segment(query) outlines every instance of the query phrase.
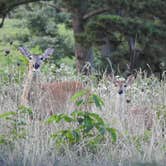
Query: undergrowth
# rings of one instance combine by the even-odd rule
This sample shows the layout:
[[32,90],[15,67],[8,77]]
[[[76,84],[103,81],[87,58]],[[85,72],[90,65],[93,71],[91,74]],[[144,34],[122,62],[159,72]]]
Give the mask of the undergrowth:
[[[14,78],[12,82],[5,83],[1,83],[0,92],[0,165],[51,165],[126,165],[164,165],[166,161],[165,129],[166,125],[166,82],[165,77],[160,81],[153,76],[147,77],[140,72],[133,84],[128,88],[126,94],[121,96],[118,93],[118,87],[115,86],[113,81],[109,79],[104,75],[102,79],[97,83],[94,76],[82,78],[74,75],[71,71],[64,76],[65,66],[58,70],[58,74],[55,77],[56,69],[48,74],[41,73],[42,82],[57,80],[68,80],[75,79],[87,82],[87,90],[80,91],[73,96],[70,101],[75,106],[67,107],[66,112],[60,112],[42,120],[31,118],[38,106],[36,103],[29,108],[19,106],[19,100],[22,89],[21,83],[23,79],[18,80]],[[129,112],[133,109],[141,109],[148,110],[149,113],[153,114],[152,119],[153,122],[150,128],[146,128],[145,117],[138,113],[134,115]],[[1,77],[1,82],[3,82],[5,77]]]

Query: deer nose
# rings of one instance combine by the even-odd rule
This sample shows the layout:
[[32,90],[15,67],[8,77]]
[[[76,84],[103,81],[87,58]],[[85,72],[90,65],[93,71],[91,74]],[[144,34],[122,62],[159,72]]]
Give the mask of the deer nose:
[[36,63],[32,66],[36,69],[37,69],[41,66],[37,63]]
[[118,91],[119,95],[123,94],[123,90],[121,89]]

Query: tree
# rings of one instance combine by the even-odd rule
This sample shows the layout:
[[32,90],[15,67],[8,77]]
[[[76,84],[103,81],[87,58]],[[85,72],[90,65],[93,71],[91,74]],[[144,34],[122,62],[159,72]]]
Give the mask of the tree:
[[[126,45],[128,45],[128,52],[126,55],[130,58],[129,70],[132,71],[136,68],[136,63],[140,56],[145,54],[145,50],[149,49],[148,44],[154,40],[158,40],[158,44],[155,42],[155,46],[157,44],[161,45],[161,43],[165,42],[166,10],[166,4],[165,0],[124,0],[83,0],[55,0],[46,3],[55,8],[55,10],[60,11],[67,12],[71,14],[72,22],[72,28],[74,33],[75,45],[75,54],[77,61],[77,70],[82,73],[87,74],[88,72],[86,68],[84,67],[87,61],[90,61],[92,53],[91,48],[94,43],[100,43],[106,44],[106,47],[103,47],[103,55],[108,53],[112,55],[114,52],[123,54],[123,50],[126,50]],[[3,3],[0,3],[0,10],[1,8],[0,16],[4,17],[6,13],[16,6],[22,4],[30,2],[35,2],[39,0],[22,0],[10,2],[11,1],[7,0],[4,5]],[[121,46],[124,48],[119,50],[119,46]],[[103,15],[104,12],[107,15]],[[111,47],[111,51],[107,51],[110,49]],[[104,56],[108,59],[108,56]],[[135,46],[139,45],[139,47]]]
[[[74,34],[75,42],[75,55],[77,59],[77,68],[78,72],[81,72],[85,74],[87,73],[86,68],[85,70],[84,66],[86,63],[87,60],[88,62],[90,58],[89,53],[90,47],[85,41],[81,41],[77,38],[81,38],[84,36],[85,28],[84,30],[85,22],[89,17],[90,17],[96,14],[100,13],[106,9],[103,9],[95,12],[91,12],[90,14],[87,13],[88,5],[90,4],[88,0],[83,1],[79,0],[64,0],[60,1],[54,1],[53,7],[54,5],[55,9],[62,11],[66,10],[66,11],[71,13],[72,15],[72,26]],[[5,1],[7,2],[0,3],[0,15],[2,18],[1,26],[3,25],[4,19],[9,11],[10,11],[14,8],[19,5],[24,4],[31,2],[37,2],[40,0],[21,0],[17,1],[15,0],[11,2],[10,0]],[[61,6],[56,4],[59,3],[61,4]]]
[[[71,25],[70,16],[70,15],[66,13],[56,11],[54,8],[50,8],[49,6],[42,3],[32,3],[34,4],[29,4],[22,6],[21,6],[15,10],[11,13],[13,19],[14,18],[19,19],[23,17],[24,17],[24,26],[26,26],[29,30],[32,37],[30,38],[26,38],[26,46],[29,47],[37,46],[44,51],[47,47],[53,47],[56,51],[53,53],[56,55],[51,58],[57,65],[58,63],[58,59],[62,58],[67,55],[68,57],[72,57],[74,54],[74,42],[73,38],[70,23]],[[22,42],[21,40],[21,44],[25,42],[24,37]]]
[[13,1],[9,0],[4,0],[6,1],[0,1],[0,16],[2,19],[0,25],[0,27],[2,27],[4,23],[5,18],[9,12],[18,6],[21,5],[32,2],[37,2],[40,0],[11,0]]
[[[152,71],[163,72],[159,69],[161,64],[164,64],[166,70],[166,64],[164,44],[166,41],[166,26],[165,22],[166,18],[166,13],[165,9],[166,5],[166,1],[160,0],[154,0],[150,1],[140,0],[133,1],[129,0],[125,1],[117,0],[116,1],[112,0],[113,1],[107,1],[107,4],[109,4],[111,10],[105,14],[97,16],[90,20],[86,27],[87,35],[98,45],[103,45],[103,41],[105,44],[105,50],[111,50],[109,53],[112,60],[113,60],[113,54],[115,55],[115,59],[117,59],[117,55],[123,53],[123,56],[119,58],[115,63],[122,62],[122,60],[126,55],[129,60],[129,64],[128,68],[130,72],[136,69],[142,65],[143,69],[149,63],[151,67]],[[128,52],[125,51],[128,44]],[[151,48],[154,51],[149,52]],[[107,58],[109,56],[107,51]],[[124,51],[118,50],[119,48]],[[105,38],[107,39],[105,43]]]

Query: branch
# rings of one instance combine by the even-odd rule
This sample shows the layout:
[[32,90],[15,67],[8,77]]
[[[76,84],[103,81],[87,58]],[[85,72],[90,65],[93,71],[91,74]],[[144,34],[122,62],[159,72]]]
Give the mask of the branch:
[[11,3],[6,4],[5,8],[2,9],[1,13],[5,14],[6,16],[7,14],[8,13],[13,9],[18,6],[21,5],[34,2],[39,2],[42,0],[20,0],[22,1],[18,1]]
[[17,2],[12,4],[7,7],[7,11],[10,11],[16,7],[20,5],[21,5],[34,2],[39,2],[41,0],[25,0],[18,2],[17,0]]
[[109,7],[107,7],[103,8],[97,9],[88,13],[83,16],[83,19],[86,20],[94,16],[111,10],[110,9]]
[[5,8],[1,9],[3,10],[1,11],[0,12],[2,16],[2,20],[0,24],[0,28],[3,26],[5,19],[6,16],[11,10],[20,5],[27,4],[25,3],[37,2],[41,0],[23,0],[18,2],[17,0],[15,3],[11,3],[11,5],[9,2],[9,5],[6,5]]
[[[6,7],[2,9],[4,10],[0,11],[0,13],[2,16],[2,20],[0,24],[0,29],[3,25],[5,20],[6,15],[13,9],[18,6],[21,5],[34,2],[39,2],[43,0],[19,0],[21,1],[17,1],[14,3],[9,3],[9,4],[5,6]],[[63,10],[62,10],[63,8],[60,10],[58,11],[65,11]],[[55,5],[52,4],[52,7],[53,5],[55,9]],[[57,6],[56,9],[58,10]],[[46,0],[48,1],[50,0]]]
[[54,8],[54,9],[58,11],[56,12],[66,12],[68,11],[64,8],[60,8],[58,7],[54,4],[49,3],[45,2],[40,2],[43,3],[49,6],[50,7]]

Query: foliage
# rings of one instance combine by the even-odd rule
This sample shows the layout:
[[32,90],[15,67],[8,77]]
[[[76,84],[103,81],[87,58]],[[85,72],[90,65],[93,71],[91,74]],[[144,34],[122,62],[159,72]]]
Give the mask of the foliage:
[[32,47],[35,45],[39,45],[40,47],[43,51],[48,47],[50,47],[55,48],[56,52],[55,51],[56,57],[52,58],[56,62],[58,58],[61,58],[67,55],[68,56],[72,56],[74,52],[73,50],[74,44],[72,31],[66,28],[64,23],[68,24],[67,21],[69,19],[69,15],[60,13],[57,13],[56,10],[45,5],[39,4],[41,5],[29,5],[29,9],[30,8],[27,12],[27,15],[23,17],[26,18],[26,24],[28,28],[33,36],[29,39],[26,41],[28,42],[30,47]]
[[[88,35],[87,37],[91,39],[94,43],[99,46],[103,45],[104,39],[106,37],[108,38],[111,48],[112,46],[116,49],[110,50],[111,55],[107,55],[111,60],[113,64],[116,64],[115,69],[117,68],[117,64],[120,63],[126,59],[128,64],[130,64],[130,59],[131,59],[128,46],[129,37],[133,36],[136,41],[136,48],[141,50],[141,54],[136,56],[139,56],[139,63],[138,67],[140,67],[147,70],[147,63],[151,66],[152,71],[162,72],[166,69],[165,62],[165,57],[164,53],[165,48],[164,45],[166,37],[165,31],[166,27],[164,24],[160,23],[158,25],[155,21],[142,18],[137,17],[139,16],[131,17],[127,17],[116,15],[108,14],[98,16],[93,19],[87,24],[86,29]],[[117,33],[121,34],[120,36],[114,37]],[[104,65],[106,63],[103,59]],[[119,66],[123,69],[122,65]],[[121,54],[123,56],[117,56]],[[161,68],[161,64],[163,64]]]
[[[29,120],[29,113],[18,113],[12,111],[17,109],[17,103],[16,99],[9,99],[13,96],[19,97],[22,90],[22,86],[19,86],[12,82],[7,84],[6,86],[0,86],[0,110],[1,114],[0,119],[0,165],[49,165],[55,165],[55,163],[59,165],[89,165],[93,164],[98,166],[103,164],[106,165],[116,165],[120,164],[125,165],[133,165],[136,161],[141,162],[143,166],[149,164],[153,161],[158,165],[165,166],[165,153],[166,149],[164,131],[162,136],[162,129],[165,129],[165,98],[166,80],[165,78],[161,81],[154,77],[147,78],[145,73],[138,73],[137,78],[131,86],[127,88],[126,96],[127,102],[126,104],[125,100],[119,101],[118,94],[117,95],[118,88],[111,82],[105,74],[99,84],[92,79],[93,75],[88,78],[92,90],[101,97],[104,102],[104,106],[100,104],[103,111],[99,111],[100,107],[96,107],[97,103],[103,103],[101,102],[97,102],[92,98],[89,100],[85,96],[86,92],[82,91],[73,98],[77,109],[70,114],[59,112],[63,114],[54,115],[49,125],[38,119],[35,115],[32,120]],[[145,125],[137,123],[137,119],[144,122],[144,117],[136,115],[131,117],[127,112],[133,107],[137,108],[141,106],[155,113],[154,121],[152,129],[146,130]],[[42,82],[47,80],[51,82],[56,80],[54,73],[46,69],[45,74],[41,72],[42,78]],[[62,80],[66,80],[76,77],[74,73],[68,73],[61,71],[59,73],[59,78],[65,74],[69,74]],[[16,125],[16,129],[13,125],[17,121],[6,120],[5,115],[13,119],[16,118],[18,123],[22,120],[26,125]],[[113,140],[114,135],[107,131],[107,127],[113,129],[113,133],[119,133],[115,144]],[[37,116],[39,114],[36,110],[39,106],[37,102],[32,103],[32,109]],[[87,82],[87,78],[78,78],[86,82]],[[66,106],[69,111],[68,106],[73,109],[73,104]],[[84,103],[90,101],[89,104],[81,104],[83,99]],[[119,105],[122,106],[120,112],[118,112]],[[64,65],[66,71],[70,70]],[[88,96],[92,96],[93,93],[89,93]],[[34,53],[39,48],[35,48]],[[124,125],[120,126],[123,121]],[[58,134],[54,138],[54,134]],[[64,130],[64,133],[59,132]],[[10,112],[5,114],[5,112]]]
[[72,98],[72,99],[75,103],[75,104],[79,109],[82,105],[85,109],[86,110],[77,110],[73,111],[70,115],[66,114],[53,115],[46,121],[50,124],[55,123],[67,123],[69,127],[66,129],[59,130],[59,131],[55,133],[51,136],[59,147],[62,148],[64,144],[68,144],[71,148],[74,145],[80,145],[83,141],[85,145],[84,149],[86,147],[90,150],[94,151],[103,141],[107,139],[111,136],[113,142],[116,142],[117,138],[116,129],[112,128],[111,129],[98,114],[90,112],[86,109],[89,107],[94,103],[96,107],[101,108],[104,103],[103,102],[101,98],[95,94],[90,94],[87,90],[83,90],[81,91],[76,93]]
[[[27,107],[20,106],[17,112],[12,111],[10,112],[6,112],[2,114],[0,114],[0,118],[1,124],[3,120],[5,122],[3,126],[0,126],[6,128],[7,133],[1,133],[0,136],[0,144],[10,145],[13,146],[15,142],[21,139],[25,139],[26,137],[26,130],[25,126],[27,125],[26,122],[26,118],[30,115],[32,115],[32,110],[29,108],[25,108]],[[8,123],[7,127],[6,125],[5,127],[5,123]]]
[[[71,38],[65,42],[66,36],[59,36],[57,25],[63,22],[66,26],[71,27],[74,33],[74,37],[76,44],[75,46],[79,45],[84,48],[83,50],[88,49],[92,46],[99,49],[101,52],[100,56],[95,56],[99,66],[110,66],[109,61],[104,59],[110,59],[114,65],[113,67],[115,71],[121,70],[124,71],[124,64],[129,64],[130,68],[138,69],[141,68],[148,70],[147,63],[153,72],[157,72],[161,74],[166,68],[165,61],[165,42],[166,36],[165,32],[166,26],[165,24],[166,16],[165,10],[166,2],[162,0],[140,0],[142,1],[136,0],[135,1],[129,0],[104,0],[100,1],[88,0],[83,1],[79,0],[55,0],[46,2],[27,4],[13,11],[10,17],[19,18],[25,18],[27,20],[27,26],[33,34],[33,38],[28,39],[28,36],[23,36],[23,42],[30,41],[29,46],[40,45],[43,50],[48,46],[55,47],[57,51],[57,56],[61,57],[74,55],[74,43],[70,44]],[[10,2],[6,1],[0,4],[1,11],[0,15],[6,14],[8,8],[11,9],[20,4],[15,1]],[[105,44],[105,38],[108,38],[110,44],[107,48],[109,51],[105,57],[103,52],[101,50],[100,46]],[[135,40],[135,46],[134,50],[131,50],[131,44],[129,41],[131,38]],[[88,51],[83,51],[82,53],[85,61],[87,60],[88,55]],[[138,62],[140,62],[132,66],[131,62],[135,53],[137,58],[133,60]],[[98,9],[102,9],[107,7],[107,10],[94,14]],[[117,31],[121,35],[115,38]],[[122,68],[120,63],[121,59],[123,59]],[[29,2],[28,0],[23,2],[23,4]],[[39,0],[32,0],[33,3]],[[77,24],[77,28],[72,27]],[[79,53],[75,50],[75,54]],[[77,64],[80,60],[78,58]],[[80,29],[77,33],[76,30]],[[96,15],[100,15],[97,18]]]
[[26,20],[19,21],[21,20],[15,19],[7,19],[5,24],[4,27],[5,28],[0,29],[0,39],[1,43],[5,44],[5,45],[10,43],[11,41],[14,42],[15,46],[16,45],[22,44],[18,42],[24,41],[28,38],[30,34],[29,35],[29,31],[28,28],[24,27],[24,21]]
[[[24,45],[24,46],[29,48],[31,52],[35,54],[39,54],[43,52],[46,47],[48,47],[48,43],[53,41],[54,40],[48,37],[38,37],[34,35],[30,36],[30,31],[27,27],[26,29],[25,26],[26,20],[25,22],[17,19],[7,19],[3,28],[0,29],[0,68],[1,84],[12,82],[15,82],[20,83],[22,80],[24,76],[23,76],[28,67],[28,63],[27,59],[23,56],[21,54],[18,50],[19,45]],[[66,52],[65,55],[71,55],[68,49],[62,48],[63,45],[59,47],[59,45],[56,45],[56,47],[55,56],[51,57],[50,61],[52,61],[52,63],[56,63],[56,68],[60,66],[60,63],[70,64],[68,65],[74,66],[74,62],[73,57],[69,56],[59,59],[64,55],[63,50],[67,51]],[[61,24],[57,25],[57,32],[59,37],[65,39],[62,41],[67,44],[69,49],[72,50],[73,48],[73,36],[72,32],[68,29],[66,29],[64,24]],[[50,70],[50,64],[46,64],[44,69],[47,74]],[[10,52],[6,55],[6,50]],[[55,37],[55,41],[57,42],[57,38]],[[43,42],[43,40],[47,41],[49,42]],[[23,37],[26,36],[25,38]]]
[[26,68],[27,64],[26,58],[25,58],[18,52],[17,48],[22,44],[22,40],[29,38],[29,30],[23,26],[24,19],[23,21],[22,21],[15,19],[7,19],[4,28],[0,29],[0,69],[1,83],[18,82],[23,79],[22,78],[24,72]]
[[83,90],[78,92],[74,95],[73,95],[71,99],[73,100],[71,101],[74,101],[76,105],[77,106],[79,107],[83,105],[84,106],[86,106],[86,108],[92,104],[94,103],[97,108],[98,106],[101,110],[101,108],[104,104],[104,103],[100,97],[95,94],[91,93],[91,91],[89,90]]

